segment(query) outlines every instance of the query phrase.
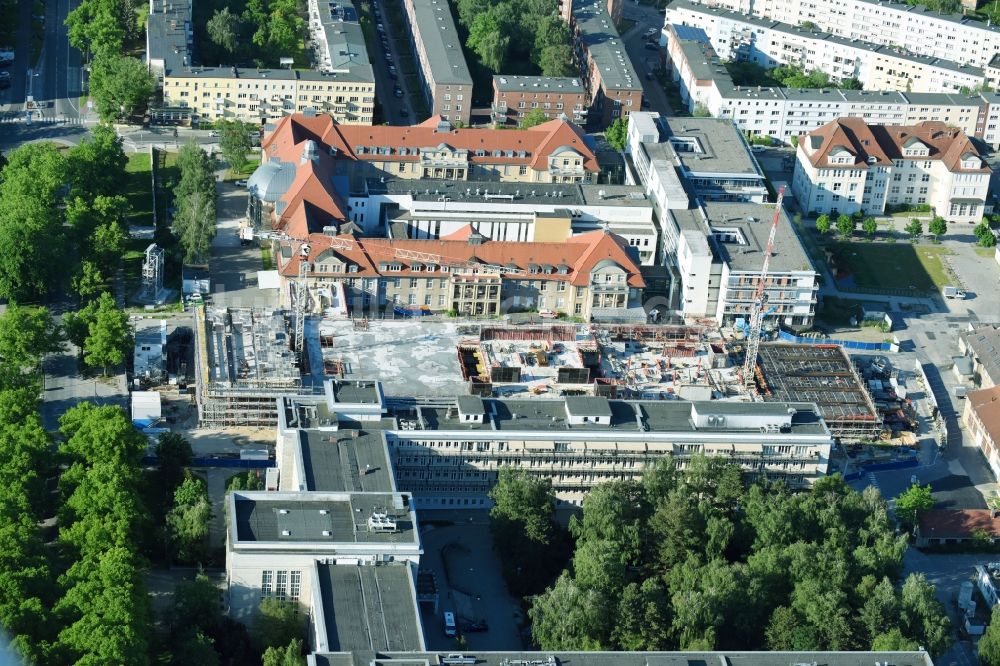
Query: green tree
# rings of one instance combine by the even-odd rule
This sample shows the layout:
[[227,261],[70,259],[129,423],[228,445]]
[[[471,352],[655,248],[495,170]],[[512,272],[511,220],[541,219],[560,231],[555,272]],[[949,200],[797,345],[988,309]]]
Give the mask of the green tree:
[[102,121],[109,122],[133,115],[136,111],[144,109],[156,89],[156,80],[153,74],[149,72],[145,64],[138,59],[118,54],[109,53],[100,55],[92,62],[90,78],[90,96],[94,100],[97,112]]
[[990,622],[983,635],[978,642],[977,649],[979,660],[985,666],[1000,666],[1000,605],[993,607]]
[[247,154],[253,149],[253,136],[257,133],[257,129],[251,124],[239,121],[221,121],[216,124],[220,132],[219,144],[221,152],[229,164],[232,170],[238,172],[244,172],[248,163]]
[[477,16],[470,27],[467,42],[468,47],[476,53],[485,67],[494,72],[499,72],[504,70],[511,39],[494,6],[485,12]]
[[216,10],[212,17],[206,24],[207,33],[212,42],[222,48],[231,55],[236,53],[239,45],[239,41],[242,30],[242,21],[241,17],[230,12],[229,7],[224,7],[220,10]]
[[215,634],[222,621],[220,606],[222,599],[222,591],[204,572],[199,570],[194,579],[179,581],[175,588],[173,605],[170,616],[172,625],[178,629],[193,628],[207,634]]
[[184,259],[189,263],[196,263],[206,260],[210,251],[211,240],[215,234],[216,217],[214,164],[207,154],[192,141],[182,147],[178,154],[177,165],[180,172],[180,180],[174,188],[174,195],[178,209],[173,221],[173,232],[179,237],[184,253]]
[[627,140],[627,135],[628,121],[623,117],[618,117],[605,131],[605,137],[608,143],[616,150],[620,152],[624,151]]
[[544,111],[538,107],[525,114],[520,123],[521,129],[528,129],[549,121]]
[[63,347],[61,333],[46,307],[21,306],[11,304],[0,318],[0,359],[19,369],[37,367],[44,355],[61,351]]
[[188,440],[178,433],[170,432],[161,435],[155,449],[161,475],[164,479],[164,485],[172,492],[181,482],[184,475],[184,468],[192,463],[193,457],[192,447]]
[[931,221],[928,226],[928,231],[936,237],[939,237],[947,232],[948,225],[946,220],[942,217],[936,216]]
[[871,651],[917,651],[920,647],[918,642],[903,636],[899,628],[895,627],[886,632],[876,635],[872,642]]
[[127,160],[123,147],[123,141],[111,126],[100,124],[92,128],[89,135],[67,152],[66,163],[67,176],[72,188],[71,196],[89,199],[96,197],[113,197],[120,209],[125,207],[125,198],[114,197],[121,191]]
[[862,223],[862,229],[869,237],[873,237],[877,233],[878,227],[876,220],[872,217],[866,217]]
[[305,658],[302,654],[303,650],[303,639],[293,639],[287,646],[281,647],[270,647],[266,649],[262,657],[262,666],[302,666],[305,662]]
[[920,515],[934,507],[934,500],[932,496],[932,490],[929,484],[922,486],[916,483],[896,497],[896,514],[906,524],[912,526],[916,525]]
[[844,214],[842,214],[837,217],[836,226],[839,234],[843,237],[848,238],[854,233],[856,226],[856,220],[851,216]]
[[68,28],[69,41],[73,46],[83,52],[89,52],[94,56],[109,54],[117,54],[123,52],[129,24],[127,17],[126,3],[113,0],[85,0],[67,15],[65,23]]
[[178,666],[182,666],[190,664],[197,664],[201,666],[218,666],[220,662],[219,655],[215,649],[213,640],[200,631],[195,630],[186,632],[177,640],[173,641],[173,658],[172,662]]
[[544,76],[567,77],[577,72],[574,66],[574,53],[572,47],[568,44],[554,44],[546,46],[542,49],[539,59],[539,66]]
[[73,461],[90,466],[98,462],[112,462],[123,467],[138,469],[139,463],[146,450],[147,442],[145,436],[136,430],[123,409],[112,405],[97,406],[89,402],[81,402],[67,410],[60,419],[60,432],[66,440],[60,445],[59,452]]
[[207,555],[207,543],[212,512],[207,490],[204,482],[196,478],[187,478],[175,490],[173,507],[168,514],[166,520],[170,541],[174,551],[179,560],[187,562],[196,562]]
[[609,607],[606,599],[597,591],[584,589],[574,581],[568,572],[564,572],[552,587],[536,598],[528,612],[531,621],[532,635],[535,642],[541,649],[548,651],[587,650],[597,650],[609,647],[606,639],[602,642],[601,638],[608,635],[614,623],[613,608]]
[[95,302],[97,304],[93,320],[89,322],[88,333],[83,345],[84,363],[93,368],[101,367],[106,375],[109,366],[118,365],[124,361],[127,352],[132,349],[132,339],[128,314],[117,307],[112,296],[105,291]]
[[950,630],[951,626],[943,605],[936,597],[934,586],[927,582],[923,575],[915,573],[909,575],[903,585],[901,596],[901,630],[904,635],[912,638],[925,647],[933,657],[939,657],[951,642]]
[[696,117],[711,117],[711,113],[709,109],[705,104],[699,102],[695,104],[695,106],[691,116]]
[[974,233],[978,239],[978,244],[983,247],[994,247],[997,242],[996,238],[990,225],[988,220],[984,218],[974,229]]
[[0,297],[17,301],[35,299],[46,292],[50,285],[57,284],[65,253],[64,236],[59,208],[62,190],[66,181],[66,160],[52,142],[24,144],[8,154],[8,162],[0,174]]
[[257,618],[255,622],[254,635],[262,651],[272,647],[280,648],[288,645],[294,640],[300,640],[304,638],[306,627],[304,616],[298,610],[295,603],[282,601],[272,598],[266,598],[261,601]]
[[915,238],[919,236],[923,233],[923,228],[922,221],[918,218],[912,218],[905,228],[906,233],[912,238]]
[[818,232],[824,235],[830,231],[831,227],[831,221],[829,215],[825,214],[820,214],[816,220],[816,228]]

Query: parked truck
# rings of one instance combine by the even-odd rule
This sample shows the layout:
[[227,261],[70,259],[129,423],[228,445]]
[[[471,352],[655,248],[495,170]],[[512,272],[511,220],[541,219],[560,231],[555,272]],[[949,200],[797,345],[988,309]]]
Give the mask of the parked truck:
[[951,286],[945,286],[942,290],[943,294],[946,298],[959,299],[965,299],[966,295],[965,290],[957,287]]

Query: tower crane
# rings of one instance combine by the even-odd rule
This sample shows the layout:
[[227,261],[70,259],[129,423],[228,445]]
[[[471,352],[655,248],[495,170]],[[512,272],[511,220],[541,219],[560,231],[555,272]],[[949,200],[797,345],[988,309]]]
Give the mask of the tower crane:
[[[330,236],[329,241],[330,249],[345,251],[360,249],[369,254],[387,255],[397,259],[460,268],[474,269],[484,272],[499,274],[526,274],[524,269],[497,264],[475,262],[467,260],[402,248],[395,248],[385,244],[374,242],[362,244],[358,240],[343,236]],[[242,239],[251,240],[255,237],[262,239],[288,243],[299,252],[300,258],[298,273],[294,287],[295,303],[294,302],[295,327],[294,336],[296,353],[301,354],[304,342],[304,329],[306,302],[308,297],[307,276],[311,269],[311,263],[306,260],[310,252],[308,239],[295,238],[281,232],[259,232],[245,226],[240,233]]]
[[755,371],[763,321],[765,314],[774,310],[773,307],[765,312],[767,298],[765,287],[768,276],[770,259],[772,255],[776,233],[781,213],[785,187],[781,186],[775,205],[775,209],[757,288],[751,308],[748,333],[746,337],[746,353],[742,373],[743,385],[755,395]]

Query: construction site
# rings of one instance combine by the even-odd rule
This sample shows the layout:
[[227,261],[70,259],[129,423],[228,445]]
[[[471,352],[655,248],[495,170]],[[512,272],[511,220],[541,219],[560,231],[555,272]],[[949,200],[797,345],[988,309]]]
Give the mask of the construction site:
[[290,349],[286,315],[282,310],[239,308],[215,308],[195,307],[195,333],[196,397],[199,424],[209,427],[251,426],[273,427],[277,420],[277,398],[283,395],[322,392],[322,384],[316,385],[310,377],[303,377],[295,353]]
[[882,429],[882,418],[849,356],[840,345],[822,344],[810,345],[806,344],[764,343],[759,346],[755,385],[758,394],[764,401],[803,401],[816,403],[833,436],[843,442],[873,441],[878,438]]

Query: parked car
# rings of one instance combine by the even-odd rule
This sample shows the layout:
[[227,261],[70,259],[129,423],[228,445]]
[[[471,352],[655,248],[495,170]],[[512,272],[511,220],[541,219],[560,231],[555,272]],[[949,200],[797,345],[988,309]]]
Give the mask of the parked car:
[[208,136],[211,137],[219,137],[221,132],[214,130],[210,131],[209,130]]
[[249,182],[245,179],[241,179],[243,180],[238,180],[234,182],[234,185],[238,187],[247,187],[248,183]]
[[384,25],[382,23],[378,23],[377,26],[377,31],[381,33],[384,33],[385,31]]
[[647,37],[650,37],[657,34],[660,31],[656,28],[654,27],[647,29],[643,36]]
[[396,68],[392,65],[390,65],[388,69],[390,77],[393,79],[397,79],[397,73]]
[[5,88],[11,86],[11,75],[9,71],[0,72],[0,88]]
[[397,85],[394,89],[394,95],[399,98],[399,97],[403,97],[404,94],[402,89]]

